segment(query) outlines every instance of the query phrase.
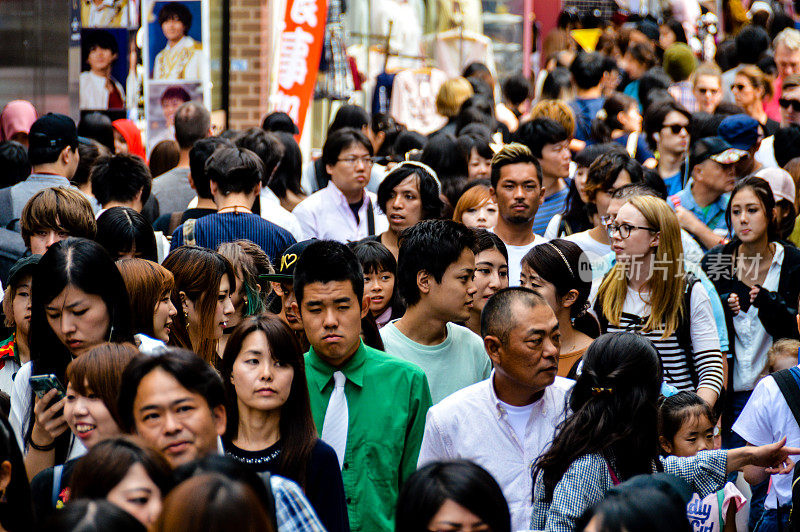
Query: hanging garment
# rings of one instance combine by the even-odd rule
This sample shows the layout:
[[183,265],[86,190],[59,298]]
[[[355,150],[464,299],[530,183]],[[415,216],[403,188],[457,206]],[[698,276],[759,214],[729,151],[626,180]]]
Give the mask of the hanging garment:
[[433,68],[423,68],[414,70],[407,70],[399,72],[394,79],[390,109],[392,115],[396,121],[404,125],[409,129],[426,135],[442,127],[448,120],[437,113],[435,103],[438,92],[441,86],[448,77],[446,73],[441,70]]
[[497,74],[491,38],[470,31],[450,30],[436,35],[434,40],[432,53],[436,66],[445,72],[448,77],[459,77],[465,66],[472,62],[480,62],[486,64],[493,76]]

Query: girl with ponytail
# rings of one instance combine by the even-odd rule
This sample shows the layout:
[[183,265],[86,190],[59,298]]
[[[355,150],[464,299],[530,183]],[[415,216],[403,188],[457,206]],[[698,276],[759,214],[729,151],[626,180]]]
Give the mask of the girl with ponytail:
[[629,155],[648,168],[655,168],[656,162],[653,153],[649,150],[642,134],[642,118],[638,104],[634,98],[622,93],[615,92],[608,97],[592,123],[592,140],[597,143],[615,142],[625,147]]

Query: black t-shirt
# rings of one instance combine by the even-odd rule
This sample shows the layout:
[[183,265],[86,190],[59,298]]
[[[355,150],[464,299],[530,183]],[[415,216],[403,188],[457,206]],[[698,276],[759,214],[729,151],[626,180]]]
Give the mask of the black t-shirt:
[[[53,503],[54,467],[49,467],[36,475],[31,482],[31,489],[32,499],[36,521],[40,523],[47,519],[56,509]],[[58,497],[57,499],[65,503],[69,500],[69,492],[65,491],[68,487],[72,471],[80,458],[75,458],[64,463],[59,484],[56,488]]]
[[[350,530],[343,484],[338,461],[335,450],[318,438],[312,450],[307,470],[304,490],[307,498],[316,512],[321,522],[329,532],[346,532]],[[229,439],[223,438],[223,445],[226,455],[260,473],[267,471],[280,476],[285,476],[279,469],[280,464],[281,440],[266,449],[258,451],[247,451],[234,446]]]

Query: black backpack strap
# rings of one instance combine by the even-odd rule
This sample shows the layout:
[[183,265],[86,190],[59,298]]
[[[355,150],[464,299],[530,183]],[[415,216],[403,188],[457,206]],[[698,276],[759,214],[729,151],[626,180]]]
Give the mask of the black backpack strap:
[[770,375],[775,380],[795,419],[800,427],[800,385],[798,382],[800,375],[795,367],[778,371]]
[[368,236],[373,236],[375,233],[375,220],[373,208],[371,199],[367,195],[367,216]]
[[686,281],[685,284],[683,311],[677,332],[678,342],[684,353],[686,364],[694,387],[696,388],[699,384],[699,379],[695,364],[693,346],[691,338],[691,297],[693,288],[696,283],[700,282],[696,276],[688,271],[685,276]]
[[267,471],[260,473],[260,475],[265,485],[267,495],[267,499],[266,501],[268,516],[272,524],[273,531],[278,531],[277,512],[275,499],[271,484],[271,473]]

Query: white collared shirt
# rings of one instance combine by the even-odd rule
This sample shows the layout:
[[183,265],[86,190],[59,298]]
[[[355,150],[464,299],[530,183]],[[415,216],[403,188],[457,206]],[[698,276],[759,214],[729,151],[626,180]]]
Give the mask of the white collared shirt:
[[270,188],[266,186],[262,186],[260,194],[260,214],[262,218],[275,224],[285,229],[291,233],[295,240],[300,241],[302,236],[302,230],[296,216],[281,205],[280,200]]
[[[751,304],[746,312],[740,312],[732,318],[734,329],[734,350],[736,361],[733,367],[733,391],[748,391],[754,388],[767,362],[767,352],[775,339],[765,330],[759,316],[759,309]],[[775,241],[775,253],[763,284],[762,289],[777,292],[784,254],[783,246]]]
[[[86,71],[81,73],[79,77],[80,93],[80,98],[79,105],[80,109],[104,110],[108,109],[108,104],[109,92],[107,88],[107,78],[96,74],[90,71]],[[119,92],[123,102],[125,102],[125,91],[121,84],[112,78],[110,79]]]
[[542,398],[534,403],[525,430],[525,439],[521,442],[508,419],[508,413],[494,391],[492,371],[491,377],[461,390],[444,399],[429,409],[418,462],[419,466],[438,460],[468,459],[476,463],[488,471],[499,484],[508,502],[511,514],[513,531],[528,530],[533,509],[531,468],[536,460],[551,444],[557,425],[564,419],[567,408],[567,396],[575,382],[557,376],[553,384],[546,388]]
[[313,238],[334,240],[344,243],[360,240],[368,236],[368,220],[367,209],[372,207],[374,216],[375,229],[373,234],[379,235],[388,229],[388,222],[385,215],[378,208],[376,195],[368,191],[364,191],[366,196],[358,212],[358,223],[344,195],[331,181],[325,188],[316,192],[298,204],[292,212],[300,223],[303,240]]

